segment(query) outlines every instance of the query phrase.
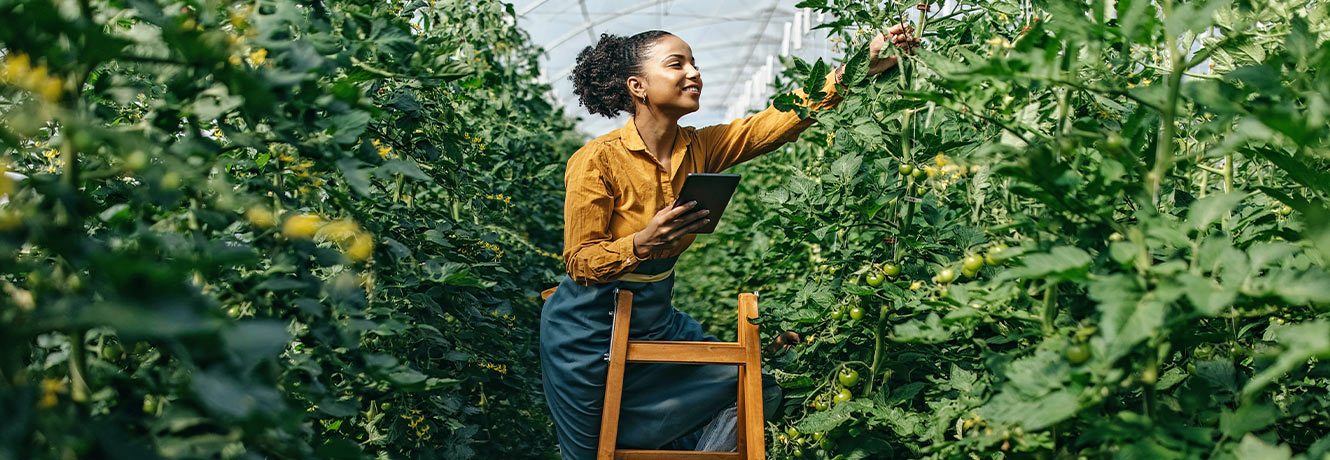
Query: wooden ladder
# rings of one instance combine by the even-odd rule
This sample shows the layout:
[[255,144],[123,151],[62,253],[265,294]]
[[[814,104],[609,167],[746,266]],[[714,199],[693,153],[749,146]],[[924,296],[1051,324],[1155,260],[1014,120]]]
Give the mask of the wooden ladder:
[[[617,294],[617,303],[614,315],[608,369],[597,460],[765,460],[764,417],[758,327],[747,320],[757,317],[757,295],[752,293],[740,293],[738,304],[738,342],[628,341],[633,293],[620,288]],[[702,364],[734,365],[738,367],[737,436],[737,452],[705,452],[616,449],[621,398],[626,362],[653,363]]]

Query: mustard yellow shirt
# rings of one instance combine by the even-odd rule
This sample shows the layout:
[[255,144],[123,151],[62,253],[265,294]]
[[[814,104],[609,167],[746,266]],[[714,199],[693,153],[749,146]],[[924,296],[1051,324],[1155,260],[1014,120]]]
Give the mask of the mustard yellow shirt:
[[[801,120],[797,114],[770,108],[730,123],[701,128],[681,127],[677,132],[668,171],[647,150],[632,120],[621,128],[592,140],[573,154],[566,166],[565,224],[563,257],[567,272],[574,281],[585,285],[612,281],[634,269],[640,261],[633,252],[633,234],[644,229],[656,213],[673,202],[687,175],[694,172],[717,173],[771,151],[794,139],[815,121],[810,118]],[[835,75],[828,75],[826,85],[821,91],[827,95],[819,102],[809,102],[802,91],[798,92],[807,107],[816,111],[833,107],[842,99],[835,91]],[[691,245],[697,235],[687,235],[672,249],[649,253],[647,258],[666,258],[679,255]]]

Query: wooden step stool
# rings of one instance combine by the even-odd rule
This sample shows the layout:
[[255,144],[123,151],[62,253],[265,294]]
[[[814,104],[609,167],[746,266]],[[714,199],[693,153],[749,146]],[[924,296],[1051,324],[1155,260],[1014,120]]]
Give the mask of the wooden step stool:
[[[738,342],[628,341],[633,293],[627,290],[618,290],[609,354],[609,363],[597,456],[598,460],[765,460],[764,417],[760,356],[761,350],[758,327],[747,320],[757,317],[757,295],[752,293],[740,293],[738,304]],[[692,364],[725,364],[738,366],[737,435],[737,452],[711,452],[616,449],[617,432],[625,365],[630,362]]]

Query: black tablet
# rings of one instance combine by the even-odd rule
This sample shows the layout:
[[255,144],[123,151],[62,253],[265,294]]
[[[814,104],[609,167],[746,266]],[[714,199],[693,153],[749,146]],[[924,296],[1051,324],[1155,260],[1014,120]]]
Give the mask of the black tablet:
[[675,204],[680,205],[696,200],[697,205],[691,212],[703,209],[707,209],[711,212],[705,217],[711,219],[710,223],[692,233],[713,233],[739,182],[740,175],[734,174],[704,173],[691,173],[686,177],[685,182],[676,199]]

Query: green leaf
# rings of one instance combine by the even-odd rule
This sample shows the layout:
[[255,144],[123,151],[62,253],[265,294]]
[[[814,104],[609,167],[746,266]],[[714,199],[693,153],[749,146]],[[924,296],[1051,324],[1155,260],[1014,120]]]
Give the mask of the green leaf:
[[388,174],[392,178],[391,174],[399,174],[414,179],[424,181],[429,181],[430,177],[419,168],[414,162],[398,159],[392,159],[387,161],[382,165],[377,168],[377,170]]
[[857,174],[862,162],[862,157],[857,154],[847,154],[840,157],[830,166],[829,170],[830,174],[834,176],[842,183],[849,183]]
[[998,282],[1014,279],[1042,279],[1077,280],[1086,278],[1092,259],[1084,250],[1071,246],[1060,246],[1053,248],[1049,253],[1036,253],[1024,255],[1021,259],[1022,266],[1009,269],[994,279]]
[[997,394],[986,404],[977,411],[984,418],[1002,424],[1018,425],[1029,431],[1042,430],[1076,414],[1080,408],[1080,404],[1075,395],[1065,390],[1060,390],[1049,394],[1029,399],[1019,396],[1016,392],[1004,391]]
[[1201,199],[1191,205],[1188,214],[1188,221],[1196,230],[1205,229],[1221,217],[1228,214],[1243,198],[1245,194],[1237,192],[1211,195]]
[[1252,434],[1247,434],[1232,454],[1238,459],[1247,460],[1288,460],[1292,459],[1292,452],[1290,447],[1286,445],[1273,445],[1269,444]]
[[337,161],[337,165],[343,176],[346,180],[347,185],[356,193],[362,196],[368,196],[371,192],[370,188],[369,169],[361,168],[362,162],[349,158],[345,158]]
[[1275,363],[1251,378],[1242,390],[1244,397],[1251,398],[1279,377],[1299,366],[1306,364],[1311,358],[1330,356],[1330,322],[1320,320],[1311,322],[1271,327],[1275,340],[1284,350],[1277,355]]
[[1279,409],[1267,404],[1257,403],[1242,406],[1236,411],[1225,410],[1220,416],[1219,424],[1222,432],[1230,438],[1237,439],[1248,433],[1262,430],[1278,421],[1280,417]]
[[852,55],[845,65],[845,69],[842,78],[842,84],[848,87],[855,86],[866,77],[869,69],[870,51],[869,46],[862,46]]

